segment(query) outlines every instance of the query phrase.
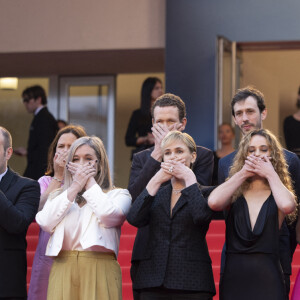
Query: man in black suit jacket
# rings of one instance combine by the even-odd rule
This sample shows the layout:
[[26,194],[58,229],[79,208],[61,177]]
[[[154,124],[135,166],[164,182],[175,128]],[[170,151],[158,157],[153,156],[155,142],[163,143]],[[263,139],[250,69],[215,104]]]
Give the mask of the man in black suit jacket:
[[28,227],[33,220],[38,209],[40,194],[39,183],[30,179],[21,177],[7,167],[7,163],[13,153],[10,133],[4,128],[0,126],[0,299],[27,299],[27,293],[26,278],[27,270],[26,249],[27,245],[26,240],[26,235]]
[[[134,201],[137,197],[144,189],[152,177],[159,171],[162,158],[161,141],[170,130],[175,130],[184,131],[187,122],[186,115],[185,104],[179,97],[172,94],[164,94],[157,99],[154,104],[151,111],[153,125],[152,130],[155,141],[155,146],[138,153],[133,156],[128,189]],[[213,166],[213,154],[211,150],[197,146],[197,157],[193,167],[197,180],[202,185],[211,185]],[[149,226],[144,227],[140,228],[139,227],[133,248],[132,257],[131,278],[134,283],[134,281],[139,262],[144,256],[148,244]],[[134,300],[140,299],[138,291],[134,290]]]
[[[250,87],[246,87],[237,91],[231,102],[232,114],[236,125],[239,127],[243,134],[245,134],[255,129],[259,129],[263,127],[262,121],[267,117],[267,110],[265,105],[264,96],[260,91]],[[297,245],[295,228],[296,224],[287,227],[284,222],[281,229],[280,244],[280,259],[285,276],[287,295],[289,294],[290,284],[289,276],[291,275],[291,265],[292,257]],[[300,197],[300,161],[296,154],[284,149],[284,154],[288,165],[288,169],[292,180],[294,189],[298,198]],[[229,170],[233,162],[236,152],[236,151],[219,160],[218,172],[218,183],[220,184],[225,181],[229,174]],[[223,254],[222,259],[222,271],[224,268],[225,260]],[[296,226],[300,226],[299,221]]]
[[30,126],[28,145],[27,150],[23,148],[15,149],[15,153],[23,156],[27,155],[27,166],[23,176],[25,176],[36,180],[43,176],[47,168],[47,161],[48,149],[54,138],[58,130],[57,122],[53,116],[46,107],[47,101],[46,95],[44,89],[40,86],[33,86],[24,90],[22,94],[23,100],[25,107],[29,113],[33,113],[34,117]]

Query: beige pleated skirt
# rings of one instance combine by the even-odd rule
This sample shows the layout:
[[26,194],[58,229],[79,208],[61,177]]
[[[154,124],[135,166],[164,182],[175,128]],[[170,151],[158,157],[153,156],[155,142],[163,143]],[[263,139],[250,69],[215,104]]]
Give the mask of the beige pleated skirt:
[[110,253],[106,253],[83,251],[61,251],[59,255],[54,258],[54,262],[51,269],[47,295],[47,300],[122,300],[122,278],[120,266],[116,259],[114,254]]

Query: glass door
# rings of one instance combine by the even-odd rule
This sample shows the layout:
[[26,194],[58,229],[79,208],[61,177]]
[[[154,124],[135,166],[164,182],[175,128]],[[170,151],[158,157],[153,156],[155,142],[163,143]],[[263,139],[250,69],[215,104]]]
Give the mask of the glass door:
[[[216,117],[217,123],[215,127],[215,148],[218,149],[218,135],[217,131],[219,125],[225,122],[229,123],[235,126],[232,118],[230,105],[232,97],[235,93],[236,89],[239,88],[239,79],[240,61],[236,45],[236,42],[228,40],[227,38],[221,36],[217,38],[217,64],[216,105]],[[236,134],[236,143],[238,143],[240,135]]]
[[58,119],[66,120],[69,123],[82,125],[86,130],[89,135],[94,135],[100,137],[105,145],[109,160],[111,171],[113,177],[114,163],[114,126],[115,104],[115,78],[112,76],[108,76],[104,77],[62,77],[60,80],[60,91],[58,113]]

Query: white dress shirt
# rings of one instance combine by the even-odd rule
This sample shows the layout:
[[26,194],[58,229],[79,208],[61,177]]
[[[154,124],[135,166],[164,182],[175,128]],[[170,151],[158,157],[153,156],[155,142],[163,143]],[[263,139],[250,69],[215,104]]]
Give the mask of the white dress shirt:
[[4,171],[1,175],[0,173],[0,183],[3,177],[4,177],[8,170],[8,168],[6,168],[5,173]]

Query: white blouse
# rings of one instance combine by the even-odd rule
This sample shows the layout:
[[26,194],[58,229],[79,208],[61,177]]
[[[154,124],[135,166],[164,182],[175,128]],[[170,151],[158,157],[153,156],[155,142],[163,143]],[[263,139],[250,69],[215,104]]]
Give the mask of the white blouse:
[[96,183],[90,188],[84,192],[83,196],[87,202],[84,206],[79,207],[75,200],[69,201],[67,197],[67,190],[56,197],[52,199],[48,199],[43,209],[36,216],[36,220],[42,229],[52,234],[47,246],[46,255],[57,256],[60,250],[69,250],[109,252],[113,252],[118,255],[121,227],[130,208],[131,202],[131,197],[128,191],[124,189],[114,189],[105,194],[102,190]]

